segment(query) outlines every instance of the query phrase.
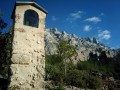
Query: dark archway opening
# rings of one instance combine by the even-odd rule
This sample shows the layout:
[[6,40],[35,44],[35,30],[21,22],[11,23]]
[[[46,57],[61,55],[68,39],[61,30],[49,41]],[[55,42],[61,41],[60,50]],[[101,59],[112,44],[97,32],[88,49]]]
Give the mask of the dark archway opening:
[[30,26],[38,28],[39,24],[39,17],[37,12],[33,10],[27,10],[26,12],[25,10],[24,19],[24,25]]

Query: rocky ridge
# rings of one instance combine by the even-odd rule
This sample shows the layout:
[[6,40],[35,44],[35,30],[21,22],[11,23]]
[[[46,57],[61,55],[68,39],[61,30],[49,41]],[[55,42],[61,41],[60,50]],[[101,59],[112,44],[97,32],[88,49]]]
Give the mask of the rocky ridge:
[[83,61],[88,60],[89,58],[89,53],[97,54],[98,57],[100,54],[100,50],[105,51],[107,56],[108,58],[109,56],[109,58],[114,56],[115,55],[115,51],[112,49],[108,47],[103,44],[102,44],[95,38],[82,38],[78,37],[74,34],[67,34],[65,31],[61,32],[56,29],[57,28],[52,28],[50,29],[46,29],[45,36],[45,48],[46,54],[55,54],[56,52],[56,44],[57,44],[62,40],[66,40],[70,42],[70,44],[75,46],[77,50],[78,55],[76,57],[72,57],[75,59],[73,59],[75,63],[80,60]]

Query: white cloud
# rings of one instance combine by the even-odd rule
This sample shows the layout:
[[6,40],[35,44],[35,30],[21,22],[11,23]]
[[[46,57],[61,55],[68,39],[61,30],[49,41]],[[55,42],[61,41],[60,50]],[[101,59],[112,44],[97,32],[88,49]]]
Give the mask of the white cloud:
[[79,11],[74,13],[73,14],[72,12],[70,16],[74,19],[76,20],[77,19],[81,18],[81,13],[82,15],[83,11]]
[[52,21],[56,21],[58,19],[54,16],[52,16]]
[[111,37],[111,32],[107,30],[103,30],[105,31],[98,31],[98,38],[101,40],[105,39],[103,40],[109,40]]
[[96,23],[103,21],[98,17],[92,17],[87,19],[84,21]]
[[85,12],[82,11],[79,11],[72,13],[68,16],[66,20],[72,23],[72,22],[81,18],[83,13]]
[[83,29],[85,31],[90,31],[92,29],[90,25],[85,25]]

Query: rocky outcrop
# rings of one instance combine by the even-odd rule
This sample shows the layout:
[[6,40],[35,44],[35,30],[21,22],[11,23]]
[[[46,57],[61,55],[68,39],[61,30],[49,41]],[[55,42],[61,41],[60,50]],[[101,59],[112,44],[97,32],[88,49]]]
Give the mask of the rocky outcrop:
[[102,44],[95,38],[82,38],[78,37],[74,34],[67,34],[67,33],[63,31],[63,32],[58,31],[56,28],[50,28],[52,29],[47,29],[45,33],[45,50],[47,54],[52,54],[56,53],[56,48],[57,50],[56,45],[62,40],[66,40],[70,42],[72,46],[73,44],[76,47],[78,55],[75,57],[73,57],[73,59],[75,63],[80,60],[83,61],[87,60],[89,59],[89,55],[91,51],[93,54],[97,54],[98,57],[101,51],[105,51],[108,58],[109,57],[113,57],[115,55],[115,51],[108,47]]

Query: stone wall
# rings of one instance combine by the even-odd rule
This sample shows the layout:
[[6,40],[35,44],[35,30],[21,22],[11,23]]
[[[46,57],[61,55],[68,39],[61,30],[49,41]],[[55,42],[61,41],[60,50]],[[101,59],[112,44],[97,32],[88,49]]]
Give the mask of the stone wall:
[[[45,24],[45,20],[46,14],[43,12],[30,5],[24,5],[20,6],[16,6],[15,14],[14,34],[12,46],[12,55],[10,69],[11,70],[10,83],[9,87],[12,88],[18,88],[15,90],[44,90],[44,82],[45,70],[44,72],[45,66],[45,57],[44,44],[44,40]],[[24,13],[24,12],[29,9],[31,9],[37,12],[39,16],[39,26],[38,28],[34,27],[28,26],[23,25]]]

